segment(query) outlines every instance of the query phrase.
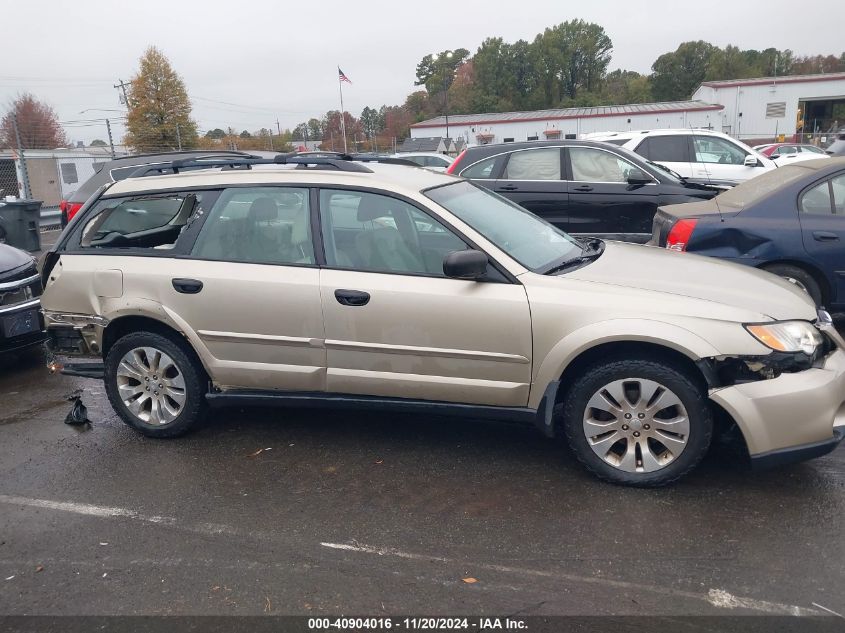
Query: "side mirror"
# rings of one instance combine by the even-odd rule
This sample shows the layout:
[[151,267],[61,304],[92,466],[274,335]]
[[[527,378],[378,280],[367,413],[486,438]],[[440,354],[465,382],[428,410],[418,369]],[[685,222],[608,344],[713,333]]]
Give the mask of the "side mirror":
[[760,162],[756,156],[752,155],[746,155],[744,162],[744,166],[749,167],[756,167],[760,165]]
[[450,278],[472,280],[476,280],[484,276],[487,272],[488,258],[486,254],[476,250],[465,250],[450,252],[443,260],[443,271],[446,276]]
[[627,180],[627,184],[638,185],[642,185],[647,184],[653,182],[653,179],[640,169],[634,168],[628,171]]

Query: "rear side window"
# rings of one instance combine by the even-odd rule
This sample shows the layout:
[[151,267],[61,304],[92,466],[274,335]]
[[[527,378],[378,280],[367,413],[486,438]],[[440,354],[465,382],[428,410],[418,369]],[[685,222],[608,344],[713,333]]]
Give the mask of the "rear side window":
[[636,153],[652,161],[669,162],[689,162],[688,140],[686,136],[676,135],[670,135],[668,136],[656,136],[645,139],[636,149]]
[[130,248],[134,247],[167,249],[172,248],[188,221],[200,209],[203,193],[182,193],[130,198],[106,199],[99,202],[95,214],[83,227],[80,242],[80,248]]
[[523,151],[517,151],[510,154],[502,178],[516,180],[561,180],[561,153],[560,148],[545,148]]
[[311,235],[309,197],[307,189],[291,187],[251,187],[226,189],[220,196],[209,213],[192,251],[192,255],[198,258],[211,260],[284,265],[296,264],[309,265],[315,262]]
[[462,177],[473,179],[488,179],[492,178],[493,169],[496,163],[497,157],[493,157],[479,162],[460,173]]
[[845,216],[845,174],[844,174],[818,184],[804,192],[800,201],[800,208],[803,213],[818,215],[830,215]]
[[834,209],[834,214],[840,216],[845,216],[845,173],[836,177],[831,180],[831,187],[833,195]]

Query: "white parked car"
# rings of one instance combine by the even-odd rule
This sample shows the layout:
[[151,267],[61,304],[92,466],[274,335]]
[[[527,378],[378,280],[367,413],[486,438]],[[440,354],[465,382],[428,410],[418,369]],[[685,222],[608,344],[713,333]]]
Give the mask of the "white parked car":
[[455,159],[447,155],[434,152],[405,152],[395,154],[391,157],[399,158],[411,161],[421,166],[436,171],[445,172]]
[[662,130],[617,132],[588,134],[584,138],[606,142],[627,148],[649,160],[669,168],[688,181],[729,188],[777,166],[775,162],[741,142],[725,134],[705,129],[660,129]]

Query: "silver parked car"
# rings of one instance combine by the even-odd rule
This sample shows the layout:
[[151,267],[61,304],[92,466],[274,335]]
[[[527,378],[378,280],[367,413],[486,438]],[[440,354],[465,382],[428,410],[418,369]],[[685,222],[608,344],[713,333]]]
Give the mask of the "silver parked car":
[[243,160],[241,166],[126,179],[111,185],[77,215],[45,261],[43,307],[57,353],[82,353],[103,359],[83,373],[102,376],[112,406],[129,425],[151,437],[177,436],[199,424],[208,406],[270,404],[376,407],[435,414],[514,419],[535,424],[544,435],[563,437],[585,467],[605,480],[644,487],[670,483],[700,462],[713,439],[716,417],[723,415],[739,428],[755,465],[769,465],[821,455],[835,448],[845,433],[845,342],[802,290],[766,272],[659,248],[597,240],[579,241],[509,201],[464,179],[395,165],[353,163],[338,158],[288,158],[300,168],[252,171],[261,161]]

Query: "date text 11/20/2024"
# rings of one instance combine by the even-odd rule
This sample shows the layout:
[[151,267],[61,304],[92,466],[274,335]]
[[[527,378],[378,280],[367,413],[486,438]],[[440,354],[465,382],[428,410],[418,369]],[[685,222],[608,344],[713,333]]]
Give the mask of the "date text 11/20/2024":
[[454,617],[404,617],[400,618],[380,617],[339,617],[337,618],[308,618],[308,630],[350,630],[354,631],[365,630],[419,630],[436,631],[459,630],[493,631],[500,630],[523,630],[527,629],[526,621],[516,618],[480,617],[476,618]]

